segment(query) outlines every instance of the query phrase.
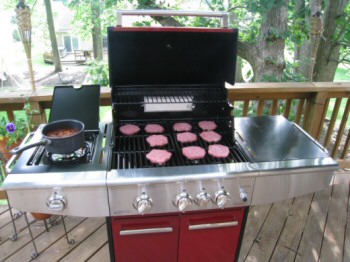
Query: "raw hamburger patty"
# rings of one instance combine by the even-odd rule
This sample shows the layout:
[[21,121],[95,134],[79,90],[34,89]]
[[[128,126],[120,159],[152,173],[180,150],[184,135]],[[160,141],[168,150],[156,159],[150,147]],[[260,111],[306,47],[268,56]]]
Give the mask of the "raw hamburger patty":
[[201,129],[207,131],[211,131],[216,129],[217,127],[216,123],[213,121],[200,121],[198,124]]
[[128,124],[121,126],[119,129],[122,134],[127,135],[133,135],[137,134],[140,130],[141,129],[137,126],[132,124]]
[[181,143],[189,143],[197,141],[197,135],[193,133],[189,132],[184,132],[180,133],[177,133],[176,138],[177,136],[177,141],[179,141]]
[[147,136],[146,141],[149,143],[151,147],[160,146],[164,146],[168,144],[168,138],[166,136],[162,135],[152,135],[148,137]]
[[204,158],[206,153],[205,149],[202,148],[198,146],[190,146],[182,148],[182,153],[187,159],[191,160],[195,160]]
[[166,151],[168,150],[152,149],[147,155],[146,153],[146,157],[151,163],[156,164],[163,164],[167,162],[171,158],[172,154],[173,153]]
[[173,126],[174,131],[180,132],[184,132],[191,131],[192,127],[189,123],[175,123]]
[[151,134],[159,133],[163,133],[164,131],[164,130],[163,126],[162,126],[158,124],[147,124],[145,127],[145,132]]
[[211,143],[217,142],[221,140],[221,135],[213,131],[204,131],[200,133],[201,138],[206,141],[206,142]]
[[229,148],[227,146],[216,144],[212,145],[210,145],[208,150],[208,154],[214,157],[219,158],[224,158],[228,157],[229,153]]

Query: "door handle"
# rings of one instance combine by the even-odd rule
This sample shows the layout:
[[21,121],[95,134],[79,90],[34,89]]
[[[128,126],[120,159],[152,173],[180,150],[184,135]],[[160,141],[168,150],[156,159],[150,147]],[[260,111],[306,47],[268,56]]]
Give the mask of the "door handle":
[[144,229],[126,230],[122,230],[120,231],[120,235],[136,235],[147,234],[162,233],[166,233],[173,232],[173,228],[171,227],[166,227],[162,228],[154,228]]
[[189,229],[190,231],[195,230],[208,229],[217,228],[230,227],[237,226],[239,225],[238,221],[231,221],[231,222],[213,223],[205,224],[193,225],[189,225]]

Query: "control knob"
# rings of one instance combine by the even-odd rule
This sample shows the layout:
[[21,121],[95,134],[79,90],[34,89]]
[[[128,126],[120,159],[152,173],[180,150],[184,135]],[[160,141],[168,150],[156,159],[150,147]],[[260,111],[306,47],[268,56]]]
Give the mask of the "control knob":
[[183,192],[177,195],[176,195],[174,200],[173,203],[178,208],[180,212],[184,211],[187,207],[191,205],[193,201],[192,200],[191,196],[187,193],[185,192]]
[[219,208],[223,208],[231,198],[229,193],[225,190],[223,189],[216,192],[215,191],[214,197],[214,201],[218,206]]
[[151,209],[153,205],[153,201],[152,200],[147,194],[143,193],[140,196],[136,197],[133,203],[133,207],[137,210],[139,214],[142,214],[146,212]]
[[60,211],[66,208],[67,204],[67,202],[66,198],[62,195],[61,190],[61,188],[54,188],[53,191],[52,195],[47,198],[46,204],[50,210],[59,211]]
[[245,191],[241,186],[239,190],[240,192],[240,197],[243,202],[246,202],[248,199],[248,195],[246,191]]
[[203,207],[207,207],[208,204],[211,200],[211,195],[204,191],[202,191],[198,193],[196,197],[195,202],[198,206]]

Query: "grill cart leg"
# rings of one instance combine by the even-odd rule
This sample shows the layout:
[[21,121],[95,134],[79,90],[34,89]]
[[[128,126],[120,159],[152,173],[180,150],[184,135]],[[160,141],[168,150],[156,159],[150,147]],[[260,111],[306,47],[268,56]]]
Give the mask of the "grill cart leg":
[[27,213],[25,212],[24,211],[24,215],[27,225],[28,229],[30,234],[31,240],[33,244],[34,249],[34,253],[32,254],[31,258],[34,259],[39,256],[39,253],[38,253],[34,238],[32,233],[30,225],[27,217]]
[[65,234],[68,244],[72,245],[76,242],[75,241],[74,239],[69,239],[68,234],[65,223],[64,218],[65,217],[61,216],[62,220],[62,223],[64,228]]
[[11,218],[12,224],[13,224],[14,234],[11,236],[10,237],[11,240],[14,241],[18,239],[18,235],[16,227],[15,222],[14,220],[21,216],[24,213],[20,212],[19,212],[14,215],[13,216],[12,208],[10,204],[10,202],[7,196],[7,195],[6,191],[5,193],[7,200],[7,202]]

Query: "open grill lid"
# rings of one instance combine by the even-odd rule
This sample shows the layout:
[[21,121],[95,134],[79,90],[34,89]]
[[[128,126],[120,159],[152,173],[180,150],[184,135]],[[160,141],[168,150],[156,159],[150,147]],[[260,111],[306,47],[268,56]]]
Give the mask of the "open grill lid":
[[120,27],[110,27],[108,30],[108,44],[110,83],[113,92],[124,87],[131,86],[145,87],[150,86],[154,87],[158,86],[162,88],[169,85],[181,87],[191,85],[210,85],[221,86],[224,90],[224,82],[234,85],[238,30],[234,29],[215,29],[193,28],[156,28],[134,27],[130,28]]

